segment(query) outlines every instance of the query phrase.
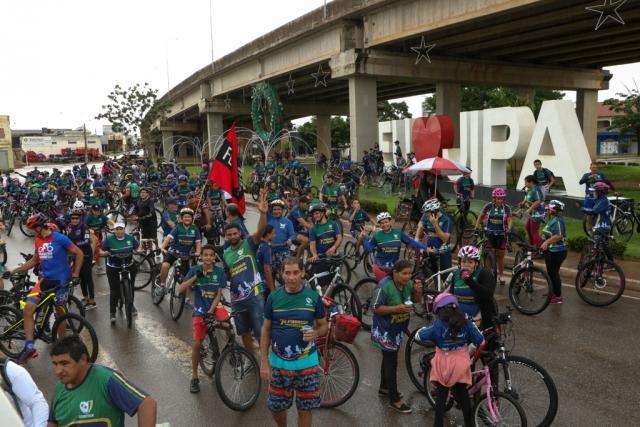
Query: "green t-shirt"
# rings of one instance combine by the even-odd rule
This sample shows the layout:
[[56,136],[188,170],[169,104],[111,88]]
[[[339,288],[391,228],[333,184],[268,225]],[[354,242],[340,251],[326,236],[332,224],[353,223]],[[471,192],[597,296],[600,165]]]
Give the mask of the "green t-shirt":
[[325,256],[327,251],[335,244],[338,235],[341,231],[338,224],[332,220],[328,220],[325,224],[315,223],[312,227],[309,233],[310,242],[311,241],[316,243],[316,253],[321,257]]
[[130,183],[125,187],[130,189],[131,198],[136,199],[138,198],[140,190],[140,188],[137,183],[133,182]]
[[259,271],[258,265],[255,255],[257,248],[252,239],[248,238],[243,241],[237,249],[229,246],[224,250],[223,257],[224,263],[228,271],[228,275],[230,283],[230,291],[232,303],[246,300],[254,296],[259,296],[262,292],[262,286],[263,280]]
[[340,196],[340,188],[337,184],[329,185],[325,183],[322,186],[320,192],[323,196],[325,202],[330,205],[334,206],[333,205],[337,204],[338,199]]
[[139,406],[148,394],[131,383],[120,373],[100,365],[92,364],[82,383],[73,389],[68,389],[61,383],[56,384],[50,411],[49,421],[54,422],[61,427],[124,427],[124,413],[134,417]]

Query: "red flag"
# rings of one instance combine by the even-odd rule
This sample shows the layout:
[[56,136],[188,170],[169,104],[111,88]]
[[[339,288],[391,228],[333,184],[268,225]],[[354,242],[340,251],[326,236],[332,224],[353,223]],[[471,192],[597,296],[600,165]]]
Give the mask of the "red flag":
[[232,196],[232,202],[238,205],[240,213],[244,215],[246,207],[243,189],[240,183],[238,163],[238,158],[239,152],[235,124],[233,123],[222,145],[217,152],[208,176],[209,180],[217,184],[220,188],[228,193]]

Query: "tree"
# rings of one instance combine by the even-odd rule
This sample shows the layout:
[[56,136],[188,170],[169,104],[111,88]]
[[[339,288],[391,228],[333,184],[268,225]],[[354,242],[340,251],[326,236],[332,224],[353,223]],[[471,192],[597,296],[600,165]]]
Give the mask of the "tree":
[[[554,100],[561,99],[565,96],[562,92],[545,90],[535,90],[533,102],[531,103],[526,98],[519,96],[515,90],[508,88],[464,87],[462,90],[462,99],[461,101],[462,111],[470,111],[509,106],[515,107],[520,106],[530,106],[537,118],[542,104],[545,100]],[[435,96],[427,96],[422,105],[423,114],[427,115],[436,111],[436,103]]]
[[[346,146],[350,144],[350,124],[348,118],[346,120],[340,116],[331,116],[331,143],[333,147]],[[310,120],[299,126],[296,129],[299,138],[302,139],[307,146],[313,148],[317,148],[317,132],[316,117],[314,116]]]
[[128,137],[134,137],[140,146],[140,138],[144,137],[151,125],[164,111],[165,107],[157,102],[157,90],[151,88],[147,82],[142,85],[138,83],[124,90],[120,85],[116,85],[107,97],[111,103],[102,106],[102,112],[95,117],[97,119],[105,119],[111,123],[114,132],[122,133]]
[[385,101],[382,105],[383,109],[378,111],[378,117],[379,121],[399,120],[407,118],[412,118],[412,114],[408,110],[408,106],[405,101],[400,102],[396,102],[390,103],[389,101]]
[[620,134],[631,133],[635,135],[639,144],[638,151],[640,155],[640,90],[636,88],[628,91],[628,93],[616,93],[621,99],[611,98],[604,101],[604,105],[608,106],[612,111],[624,114],[619,116],[614,117],[609,130],[615,129],[619,130]]

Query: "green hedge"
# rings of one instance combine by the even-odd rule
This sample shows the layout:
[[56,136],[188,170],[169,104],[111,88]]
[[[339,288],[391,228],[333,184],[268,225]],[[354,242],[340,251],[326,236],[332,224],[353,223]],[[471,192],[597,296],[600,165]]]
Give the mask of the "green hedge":
[[360,200],[361,208],[365,210],[369,214],[374,216],[381,212],[388,211],[387,204],[385,203],[378,202],[367,200]]
[[[567,239],[568,248],[576,252],[580,252],[590,243],[587,236],[581,235],[582,236],[571,237]],[[617,241],[611,241],[610,246],[611,250],[614,257],[619,257],[623,255],[626,249],[627,245],[625,242]]]

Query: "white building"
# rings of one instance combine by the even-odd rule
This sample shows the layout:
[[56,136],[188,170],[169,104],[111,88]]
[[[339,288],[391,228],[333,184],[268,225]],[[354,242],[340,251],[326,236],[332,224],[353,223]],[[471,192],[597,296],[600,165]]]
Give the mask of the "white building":
[[[43,154],[47,156],[52,155],[61,155],[63,149],[85,149],[83,131],[73,130],[75,131],[66,131],[60,134],[53,135],[31,136],[24,136],[20,138],[21,147],[24,152],[32,151],[38,154]],[[90,150],[95,149],[102,154],[102,145],[99,136],[88,132],[86,136],[87,142],[86,148]]]

